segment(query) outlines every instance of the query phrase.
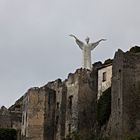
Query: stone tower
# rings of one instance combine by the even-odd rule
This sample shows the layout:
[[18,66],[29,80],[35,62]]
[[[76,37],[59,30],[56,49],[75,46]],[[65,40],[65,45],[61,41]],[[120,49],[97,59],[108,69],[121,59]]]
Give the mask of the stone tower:
[[138,53],[126,52],[125,54],[123,51],[119,50],[116,52],[115,57],[113,63],[113,71],[112,84],[112,88],[111,115],[111,120],[110,118],[111,124],[111,135],[110,135],[112,140],[123,140],[129,138],[131,138],[134,134],[136,135],[140,133],[140,111],[139,113],[140,107],[140,58],[140,52]]

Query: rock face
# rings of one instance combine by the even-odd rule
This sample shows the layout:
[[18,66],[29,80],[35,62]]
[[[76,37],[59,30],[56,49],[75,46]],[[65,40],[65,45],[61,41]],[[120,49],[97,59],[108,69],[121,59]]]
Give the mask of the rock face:
[[140,53],[136,53],[128,52],[124,53],[120,50],[118,50],[118,51],[115,55],[115,57],[113,63],[113,69],[112,88],[112,99],[111,104],[112,102],[111,117],[110,119],[111,123],[111,132],[110,136],[112,140],[123,140],[130,137],[135,135],[140,134]]

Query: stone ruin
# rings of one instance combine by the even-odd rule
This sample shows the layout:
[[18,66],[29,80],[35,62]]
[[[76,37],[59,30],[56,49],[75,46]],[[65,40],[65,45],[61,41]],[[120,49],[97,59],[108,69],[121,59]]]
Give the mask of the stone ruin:
[[[0,114],[0,128],[14,128],[18,130],[19,134],[18,140],[56,140],[73,139],[74,136],[78,136],[84,140],[92,133],[92,138],[101,138],[99,139],[107,138],[111,140],[122,140],[134,138],[140,135],[140,130],[140,54],[139,47],[133,47],[130,51],[126,52],[119,50],[115,53],[115,56],[113,60],[106,61],[105,63],[98,62],[93,64],[93,68],[91,71],[86,69],[79,69],[74,73],[69,74],[67,79],[63,81],[59,79],[49,83],[42,87],[38,87],[32,88],[27,91],[22,98],[21,98],[12,106],[8,109],[4,107],[1,107]],[[108,102],[105,97],[105,93],[109,95],[109,102],[110,112],[105,120],[103,115],[106,114],[106,102]],[[104,84],[104,82],[109,83],[108,85]],[[99,97],[99,90],[101,92]],[[99,89],[105,88],[102,90]],[[108,90],[109,88],[112,90]],[[99,108],[99,104],[101,105]],[[99,85],[102,84],[103,86]]]

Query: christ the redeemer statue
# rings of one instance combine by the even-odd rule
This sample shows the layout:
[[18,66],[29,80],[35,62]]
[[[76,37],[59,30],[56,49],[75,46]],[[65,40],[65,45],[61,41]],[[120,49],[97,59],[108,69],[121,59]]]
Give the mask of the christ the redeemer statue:
[[102,41],[106,41],[106,39],[101,39],[98,41],[93,43],[89,43],[90,38],[88,37],[85,39],[86,43],[85,43],[80,40],[75,36],[71,34],[70,36],[75,38],[75,40],[77,44],[80,48],[82,51],[83,58],[82,67],[90,70],[92,69],[91,58],[91,51]]

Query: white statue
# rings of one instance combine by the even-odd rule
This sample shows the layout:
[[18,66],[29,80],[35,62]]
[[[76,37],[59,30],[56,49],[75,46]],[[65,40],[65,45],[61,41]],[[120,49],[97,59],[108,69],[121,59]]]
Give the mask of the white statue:
[[90,70],[92,69],[91,58],[91,51],[102,41],[106,41],[106,39],[101,39],[98,41],[94,43],[89,43],[90,38],[88,37],[85,39],[86,43],[85,43],[81,41],[75,36],[71,34],[70,36],[75,38],[75,40],[77,44],[80,48],[82,50],[83,60],[82,65],[83,63],[82,67]]

